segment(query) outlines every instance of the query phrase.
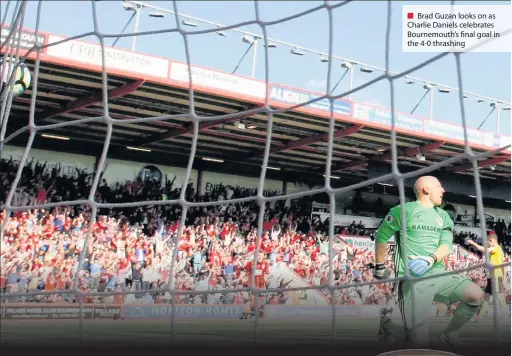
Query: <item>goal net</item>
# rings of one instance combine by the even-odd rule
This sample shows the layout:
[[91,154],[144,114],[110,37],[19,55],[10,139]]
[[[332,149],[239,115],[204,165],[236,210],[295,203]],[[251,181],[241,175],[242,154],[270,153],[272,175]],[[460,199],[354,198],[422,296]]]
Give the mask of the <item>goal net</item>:
[[[261,107],[231,114],[204,117],[197,114],[195,108],[196,91],[191,66],[195,63],[189,48],[190,37],[212,32],[227,31],[231,28],[190,30],[179,15],[175,15],[176,27],[152,32],[157,33],[177,33],[182,37],[187,65],[189,111],[182,114],[119,120],[111,114],[111,95],[108,83],[110,72],[106,40],[136,36],[140,43],[148,33],[107,34],[102,31],[97,19],[98,1],[91,1],[94,28],[92,33],[97,37],[102,48],[101,57],[102,74],[100,111],[87,118],[51,124],[39,124],[38,119],[38,86],[42,49],[74,40],[68,37],[60,43],[46,44],[35,41],[29,45],[21,37],[28,6],[38,6],[35,39],[44,28],[38,28],[44,2],[7,1],[2,6],[1,78],[0,137],[1,159],[8,161],[9,157],[3,153],[6,146],[21,135],[28,135],[23,153],[14,170],[5,177],[9,183],[1,206],[2,244],[10,245],[15,238],[24,238],[37,229],[42,234],[63,233],[60,227],[49,233],[43,223],[35,222],[33,227],[24,226],[16,235],[7,234],[20,220],[21,214],[30,214],[35,219],[47,210],[57,216],[69,214],[75,219],[80,218],[85,228],[78,233],[69,231],[71,242],[79,253],[74,261],[59,267],[73,271],[65,289],[57,288],[58,282],[53,280],[51,289],[29,288],[8,291],[10,299],[26,302],[38,300],[78,303],[81,334],[91,300],[108,297],[115,302],[131,296],[159,295],[160,302],[170,306],[169,317],[174,338],[177,329],[176,323],[185,298],[209,302],[209,295],[241,295],[249,306],[242,315],[248,315],[254,319],[254,337],[257,338],[263,315],[257,311],[274,295],[281,296],[285,292],[292,292],[301,297],[308,291],[317,290],[328,298],[332,307],[324,319],[330,322],[333,338],[337,337],[336,329],[339,322],[335,305],[340,291],[395,282],[399,279],[341,283],[335,281],[335,264],[340,242],[335,233],[335,196],[379,183],[392,183],[398,187],[400,204],[407,203],[404,181],[427,175],[468,159],[472,165],[478,217],[481,222],[486,221],[478,165],[479,161],[507,151],[511,145],[477,153],[472,150],[468,137],[461,58],[465,53],[441,53],[420,64],[399,73],[391,72],[389,57],[391,38],[392,2],[388,0],[385,45],[385,72],[366,83],[339,94],[333,95],[336,84],[332,79],[334,60],[332,48],[336,27],[332,20],[332,12],[350,6],[350,2],[319,2],[312,10],[270,22],[261,17],[258,2],[254,3],[254,20],[240,25],[259,25],[265,60],[265,83],[269,84],[270,43],[267,34],[269,26],[301,18],[314,11],[327,12],[329,20],[329,51],[325,59],[327,66],[327,92],[306,102],[284,108],[272,107],[267,93]],[[461,120],[464,131],[463,153],[427,167],[408,172],[400,172],[398,163],[400,152],[397,146],[396,115],[392,115],[389,147],[391,173],[339,188],[333,188],[333,150],[336,134],[335,100],[345,98],[371,85],[388,83],[391,96],[391,113],[395,110],[395,82],[430,64],[450,55],[456,63]],[[102,180],[114,131],[124,125],[169,120],[178,119],[191,125],[192,142],[185,174],[178,195],[168,200],[157,198],[134,202],[108,202],[96,200],[103,185]],[[265,147],[261,162],[261,170],[256,195],[215,201],[201,201],[190,195],[186,183],[191,180],[197,145],[202,126],[262,113],[266,116]],[[259,284],[262,262],[271,258],[262,246],[269,206],[294,200],[325,193],[329,198],[329,223],[325,241],[327,261],[326,279],[316,284],[290,287],[283,279],[270,286]],[[221,211],[229,203],[242,206],[253,203],[257,205],[255,239],[249,260],[245,261],[249,278],[248,286],[229,284],[228,279],[213,288],[209,282],[193,290],[184,290],[176,285],[184,263],[181,246],[193,236],[188,223],[192,215],[203,208]],[[159,258],[166,258],[167,280],[147,275],[144,281],[133,272],[125,278],[131,280],[129,289],[118,288],[121,282],[113,284],[99,292],[90,285],[99,282],[91,255],[98,240],[98,229],[109,225],[109,213],[133,208],[151,210],[177,209],[179,215],[178,224],[171,226],[159,221],[155,234],[170,230],[164,247],[159,246]],[[325,181],[321,187],[291,194],[270,196],[264,193],[269,161],[274,145],[273,125],[275,116],[326,101],[330,109],[329,128],[326,134]],[[60,128],[82,127],[93,122],[102,122],[105,128],[103,148],[86,195],[77,200],[67,200],[65,195],[58,201],[47,202],[44,195],[37,195],[40,190],[30,186],[40,184],[26,177],[32,146],[37,135]],[[29,89],[31,94],[26,104],[29,108],[24,126],[14,131],[8,129],[14,125],[11,116],[17,98]],[[510,264],[495,266],[481,262],[445,273],[449,275],[484,269],[489,273]],[[195,275],[202,265],[201,254],[197,261],[193,246],[188,255],[191,274]],[[10,269],[19,267],[7,255],[2,255],[2,276],[8,276]],[[139,254],[148,249],[140,240],[131,256],[123,255],[122,265],[129,256],[137,264]],[[499,332],[499,305],[495,301],[492,307],[496,336]],[[482,245],[487,246],[487,232],[485,222],[481,226]],[[123,226],[131,235],[140,233],[139,226]],[[219,224],[214,231],[201,231],[206,235],[222,235]],[[181,3],[174,0],[172,12],[179,13]],[[403,255],[408,256],[406,240],[400,246]],[[85,269],[89,274],[89,286],[83,284]],[[34,195],[19,193],[22,185]],[[197,224],[208,225],[207,215]],[[501,288],[492,284],[493,295]],[[223,239],[212,243],[220,245],[225,242],[225,234]],[[116,253],[123,254],[127,251],[118,247]],[[405,227],[405,212],[400,218]],[[67,223],[65,215],[59,225]],[[1,295],[6,301],[7,291]],[[112,244],[121,242],[113,238]],[[30,60],[31,66],[24,65]],[[30,256],[26,253],[17,256]]]

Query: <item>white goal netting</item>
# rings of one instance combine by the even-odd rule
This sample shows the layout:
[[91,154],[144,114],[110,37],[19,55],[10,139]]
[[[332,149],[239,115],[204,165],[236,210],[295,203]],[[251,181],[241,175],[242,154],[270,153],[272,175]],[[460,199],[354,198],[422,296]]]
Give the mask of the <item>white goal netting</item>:
[[[88,216],[83,223],[88,225],[87,233],[78,240],[81,245],[75,247],[81,251],[75,265],[67,266],[73,269],[73,277],[67,289],[11,291],[9,298],[35,299],[61,295],[70,296],[82,309],[89,299],[134,295],[143,296],[149,293],[164,295],[172,306],[170,320],[174,337],[178,300],[182,297],[244,292],[257,297],[252,299],[256,310],[265,302],[258,296],[286,292],[300,292],[316,289],[328,295],[330,301],[337,300],[339,291],[362,286],[371,286],[398,281],[394,278],[386,281],[369,280],[362,283],[335,283],[334,271],[335,237],[335,195],[378,183],[393,182],[399,187],[400,203],[406,204],[404,180],[418,177],[467,159],[472,163],[478,215],[480,221],[485,221],[482,193],[477,161],[508,149],[509,146],[479,154],[475,154],[468,143],[467,127],[461,59],[464,53],[441,53],[420,64],[396,74],[391,72],[389,63],[391,36],[392,2],[388,1],[386,36],[385,73],[364,84],[338,95],[333,95],[332,89],[335,85],[331,78],[333,62],[332,53],[335,24],[332,19],[332,11],[350,5],[351,1],[333,3],[328,1],[320,2],[314,9],[269,23],[261,18],[258,1],[254,3],[255,21],[229,26],[233,28],[243,25],[258,25],[261,30],[265,62],[265,82],[269,82],[269,68],[270,54],[267,36],[268,26],[300,18],[312,12],[323,11],[329,13],[329,57],[326,61],[328,66],[326,79],[328,90],[323,97],[285,109],[272,108],[267,97],[264,107],[228,115],[201,117],[195,111],[192,71],[190,66],[194,62],[189,49],[189,37],[230,29],[224,28],[189,30],[184,27],[180,17],[176,15],[176,27],[152,32],[157,33],[179,33],[183,39],[190,83],[188,96],[190,104],[188,113],[184,114],[119,120],[110,115],[108,89],[108,70],[103,52],[102,115],[73,121],[44,125],[37,124],[35,109],[38,101],[39,52],[45,47],[41,45],[34,46],[29,53],[37,53],[30,87],[32,92],[27,126],[7,135],[11,109],[17,92],[8,89],[19,84],[15,68],[21,67],[28,55],[21,47],[7,45],[16,32],[24,28],[26,6],[35,6],[26,1],[7,1],[2,16],[2,31],[9,31],[6,39],[2,44],[2,56],[8,65],[1,65],[1,78],[9,78],[2,85],[0,113],[1,124],[0,139],[0,150],[21,134],[28,134],[28,141],[9,186],[5,201],[0,210],[5,210],[6,215],[2,217],[2,239],[17,213],[38,209],[62,209],[68,207],[87,207]],[[231,120],[242,115],[250,115],[263,112],[267,117],[267,129],[261,173],[256,196],[231,199],[230,204],[243,204],[254,202],[258,204],[255,250],[250,254],[252,259],[249,284],[247,288],[239,286],[234,290],[230,285],[208,290],[200,289],[183,291],[176,287],[177,271],[182,260],[178,246],[184,234],[189,234],[186,224],[188,215],[192,210],[225,205],[226,201],[203,201],[187,200],[187,185],[183,184],[178,198],[170,200],[153,200],[125,203],[98,202],[96,198],[102,179],[102,172],[106,162],[114,127],[120,125],[186,118],[193,126],[193,137],[184,182],[188,182],[191,176],[201,124],[221,120]],[[391,96],[391,111],[395,109],[395,81],[447,56],[452,56],[456,62],[458,90],[462,125],[464,129],[465,148],[464,154],[449,158],[440,163],[404,174],[398,168],[397,134],[395,130],[395,120],[392,120],[391,141],[392,173],[341,188],[332,188],[331,183],[331,172],[335,119],[332,111],[331,114],[325,164],[325,186],[317,189],[279,196],[264,196],[264,191],[269,155],[272,143],[272,127],[274,115],[289,111],[326,99],[333,105],[335,99],[342,98],[379,82],[388,82]],[[84,265],[91,265],[87,251],[95,235],[100,210],[138,208],[159,209],[167,206],[179,207],[180,215],[179,222],[166,247],[169,256],[167,280],[156,288],[147,284],[128,290],[119,290],[116,286],[101,292],[84,289],[82,284]],[[328,256],[327,279],[320,284],[301,287],[283,287],[275,284],[268,288],[257,288],[257,268],[264,223],[269,204],[290,199],[297,199],[314,194],[328,194],[330,203],[330,223],[328,227]],[[85,199],[41,204],[36,198],[31,205],[19,206],[13,203],[17,196],[17,189],[24,178],[24,167],[29,163],[29,155],[36,136],[48,130],[85,124],[99,121],[106,126],[103,150],[93,177],[90,191]],[[91,1],[94,25],[92,32],[104,49],[106,39],[137,36],[144,42],[144,33],[108,34],[102,32],[97,20],[97,1]],[[490,273],[494,269],[510,265],[493,266],[486,263],[481,263],[446,273],[450,274],[486,268]],[[336,338],[336,325],[337,321],[335,303],[332,303],[332,337]],[[254,315],[254,337],[257,339],[261,316],[257,311]],[[499,323],[497,316],[499,312],[497,303],[493,303],[494,326],[497,336]],[[38,2],[36,34],[39,30],[39,21],[45,4]],[[487,245],[486,226],[482,223],[481,230],[483,245]],[[179,15],[180,2],[173,1],[173,11]],[[83,313],[80,313],[80,332],[83,333]],[[403,255],[408,256],[406,243],[401,246]],[[493,285],[493,295],[497,292],[497,286]],[[405,222],[405,211],[401,219]],[[487,248],[483,255],[488,257]]]

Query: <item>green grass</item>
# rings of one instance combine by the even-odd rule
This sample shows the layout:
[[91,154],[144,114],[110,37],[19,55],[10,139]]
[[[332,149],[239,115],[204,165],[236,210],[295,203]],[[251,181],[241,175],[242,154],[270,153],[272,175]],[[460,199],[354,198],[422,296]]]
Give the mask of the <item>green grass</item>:
[[[78,320],[2,320],[0,330],[2,342],[6,344],[45,343],[53,343],[57,341],[61,343],[82,341],[93,342],[124,342],[136,339],[140,342],[148,341],[154,344],[176,342],[188,342],[192,341],[209,343],[230,341],[243,343],[252,342],[254,333],[254,322],[246,320],[206,321],[177,321],[173,341],[170,321],[143,321],[83,320],[83,340],[80,336]],[[285,342],[324,343],[332,339],[332,333],[329,321],[259,321],[258,342]],[[371,342],[376,341],[379,324],[377,319],[356,320],[352,319],[337,319],[335,336],[338,341]],[[471,323],[465,327],[462,337],[466,344],[480,344],[494,339],[494,331],[491,318],[487,318],[480,324]],[[431,339],[436,341],[449,319],[431,319],[430,323]],[[501,341],[510,343],[510,323],[501,325],[499,331]]]

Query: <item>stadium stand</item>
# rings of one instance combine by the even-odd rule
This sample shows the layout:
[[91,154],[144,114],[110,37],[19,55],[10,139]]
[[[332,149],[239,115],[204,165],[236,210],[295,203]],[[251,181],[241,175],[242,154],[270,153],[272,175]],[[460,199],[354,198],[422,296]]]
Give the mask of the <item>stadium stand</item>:
[[[99,217],[92,225],[92,236],[86,249],[86,263],[80,273],[80,288],[85,292],[148,290],[146,295],[118,295],[106,297],[86,297],[86,303],[139,304],[168,303],[170,295],[151,295],[151,289],[165,286],[169,280],[170,263],[181,212],[179,207],[167,205],[143,209],[139,207],[100,211]],[[0,282],[3,302],[19,302],[77,303],[71,293],[10,298],[9,293],[65,290],[71,287],[88,229],[89,206],[68,206],[60,209],[19,211],[6,224],[2,241]],[[250,266],[255,248],[258,206],[254,203],[230,204],[189,212],[178,248],[174,288],[182,291],[238,288],[248,286]],[[267,210],[258,268],[264,276],[256,275],[256,283],[263,289],[303,284],[318,285],[326,283],[329,271],[326,223],[317,217],[311,217],[311,210],[306,201],[279,202]],[[14,202],[18,206],[87,198],[92,177],[77,168],[74,176],[61,174],[59,165],[48,172],[44,163],[31,161],[25,165]],[[373,249],[359,247],[349,242],[354,239],[372,240],[373,230],[367,229],[354,216],[354,223],[342,228],[334,244],[334,277],[336,284],[371,281],[372,277],[369,265],[373,260]],[[153,199],[173,199],[179,195],[179,190],[173,188],[173,181],[166,180],[162,186],[151,180],[136,179],[125,182],[102,182],[97,194],[97,201],[126,202]],[[334,305],[383,305],[393,298],[391,283],[336,290]],[[246,292],[189,296],[178,294],[176,302],[182,304],[247,304],[250,299]],[[266,296],[263,301],[268,304],[328,304],[332,295],[322,294],[313,290],[309,294],[289,292]],[[192,184],[187,189],[187,199],[194,201],[211,201],[244,197],[244,191],[221,186],[200,197],[196,194]],[[464,268],[481,261],[481,256],[458,245],[454,254],[445,260],[448,270]],[[17,170],[17,162],[3,158],[0,162],[0,180],[5,188],[10,186]],[[493,226],[510,259],[510,226],[499,220]],[[483,270],[468,271],[469,276],[483,287],[487,278]],[[456,242],[463,243],[468,233],[456,233]],[[1,190],[0,202],[5,201],[7,190]],[[0,224],[7,218],[3,210],[0,215]],[[506,298],[510,304],[510,290]],[[387,264],[393,268],[391,258]]]

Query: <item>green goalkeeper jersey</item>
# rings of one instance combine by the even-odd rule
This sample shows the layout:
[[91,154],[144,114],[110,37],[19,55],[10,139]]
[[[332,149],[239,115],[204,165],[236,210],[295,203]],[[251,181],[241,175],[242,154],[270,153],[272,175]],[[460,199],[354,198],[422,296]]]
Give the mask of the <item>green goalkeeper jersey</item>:
[[[417,201],[405,203],[405,228],[406,236],[402,236],[401,215],[401,205],[397,206],[391,209],[383,221],[376,234],[376,242],[381,243],[387,243],[393,235],[396,240],[394,262],[397,276],[402,276],[405,272],[404,262],[409,261],[411,256],[428,256],[436,252],[439,246],[446,243],[451,251],[453,240],[453,222],[447,213],[438,207],[430,208],[425,207]],[[445,265],[444,260],[440,260],[424,275],[431,275],[445,271]],[[404,241],[407,248],[407,256],[403,256]]]

